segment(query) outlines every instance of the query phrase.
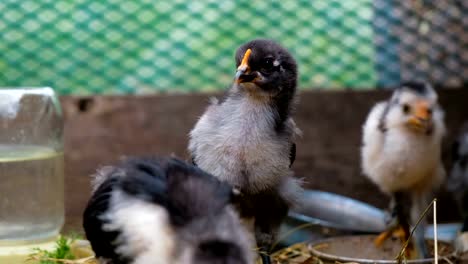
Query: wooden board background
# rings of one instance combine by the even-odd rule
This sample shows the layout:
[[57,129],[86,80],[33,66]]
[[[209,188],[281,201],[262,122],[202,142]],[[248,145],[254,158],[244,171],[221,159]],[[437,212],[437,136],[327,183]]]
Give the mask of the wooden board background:
[[[77,97],[67,96],[61,98],[65,119],[66,210],[66,231],[79,231],[81,227],[81,215],[90,193],[89,177],[99,166],[112,164],[125,155],[167,155],[174,154],[188,159],[186,149],[188,133],[207,105],[210,94],[182,94],[178,95]],[[302,91],[295,118],[304,135],[297,143],[297,157],[293,168],[297,176],[304,178],[307,187],[346,195],[383,208],[387,206],[388,199],[361,174],[359,152],[361,137],[361,127],[369,110],[374,103],[390,96],[388,91],[377,90],[368,92],[346,91]],[[440,101],[446,112],[446,123],[449,131],[444,144],[444,157],[448,167],[450,164],[448,147],[463,120],[468,120],[468,89],[454,89],[440,91]],[[441,220],[450,220],[458,218],[456,208],[447,194],[441,194],[440,213]]]

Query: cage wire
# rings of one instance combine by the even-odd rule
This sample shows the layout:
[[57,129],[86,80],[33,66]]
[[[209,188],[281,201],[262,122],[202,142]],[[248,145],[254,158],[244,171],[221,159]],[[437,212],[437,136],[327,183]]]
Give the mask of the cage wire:
[[325,88],[330,89],[361,89],[393,87],[403,80],[427,80],[442,87],[458,87],[466,84],[468,76],[468,0],[404,0],[363,0],[343,1],[339,0],[265,1],[200,1],[106,0],[102,1],[82,0],[5,0],[0,2],[0,31],[2,35],[0,43],[0,86],[52,86],[61,94],[135,94],[174,91],[213,91],[226,89],[232,81],[234,73],[234,51],[241,44],[254,38],[268,38],[276,40],[289,49],[298,61],[300,73],[299,84],[301,89]]

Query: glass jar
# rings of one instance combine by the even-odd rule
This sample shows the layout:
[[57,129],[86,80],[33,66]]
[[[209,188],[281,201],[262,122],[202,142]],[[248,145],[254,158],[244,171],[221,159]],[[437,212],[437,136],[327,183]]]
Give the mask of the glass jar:
[[4,89],[0,88],[0,245],[12,245],[16,243],[33,242],[50,239],[57,236],[64,222],[64,180],[63,137],[63,122],[61,108],[57,97],[51,88]]

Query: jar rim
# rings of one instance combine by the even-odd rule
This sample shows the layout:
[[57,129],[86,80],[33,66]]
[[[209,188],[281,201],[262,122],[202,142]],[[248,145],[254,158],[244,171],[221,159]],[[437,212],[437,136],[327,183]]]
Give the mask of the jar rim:
[[7,93],[30,94],[37,94],[53,96],[55,95],[55,91],[51,87],[45,86],[47,87],[0,87],[0,93],[4,93],[9,92]]

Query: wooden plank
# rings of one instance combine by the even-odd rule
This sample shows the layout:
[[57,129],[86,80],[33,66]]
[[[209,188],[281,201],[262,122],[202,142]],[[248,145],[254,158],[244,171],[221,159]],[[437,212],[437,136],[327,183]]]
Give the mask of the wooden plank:
[[[183,94],[177,95],[68,97],[61,97],[65,118],[66,207],[66,230],[78,230],[81,226],[81,215],[90,194],[89,177],[100,166],[114,163],[123,155],[176,155],[183,158],[188,158],[186,149],[188,133],[204,110],[208,103],[209,94]],[[363,92],[349,91],[309,91],[301,93],[301,99],[294,117],[305,135],[297,142],[297,158],[293,168],[297,176],[303,178],[307,187],[343,194],[384,208],[389,200],[361,174],[359,153],[361,137],[361,127],[369,110],[374,103],[389,96],[389,92],[380,90]],[[448,128],[448,135],[444,149],[446,154],[450,142],[463,120],[468,120],[468,89],[443,90],[440,94],[440,100],[446,111],[446,121]],[[442,194],[443,199],[439,204],[441,220],[453,219],[457,216],[450,199],[445,199],[447,195]]]

